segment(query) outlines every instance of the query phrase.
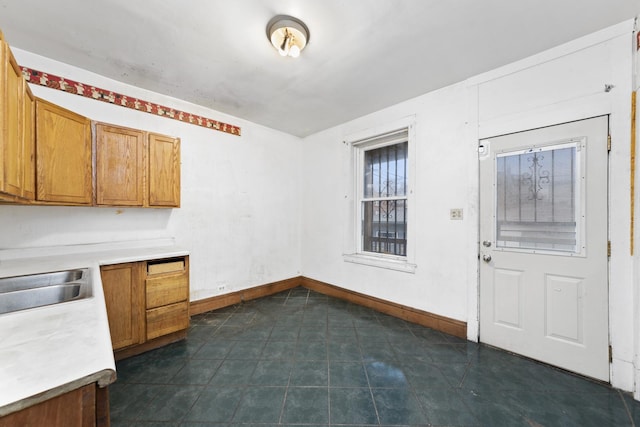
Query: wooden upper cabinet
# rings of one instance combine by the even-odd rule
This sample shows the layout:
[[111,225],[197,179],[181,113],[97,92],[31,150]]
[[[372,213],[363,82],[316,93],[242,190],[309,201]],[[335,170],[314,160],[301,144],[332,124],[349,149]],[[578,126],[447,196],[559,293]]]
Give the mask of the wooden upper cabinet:
[[180,207],[180,139],[151,133],[149,135],[149,161],[148,178],[149,184],[148,205],[152,207]]
[[143,131],[99,123],[95,127],[95,142],[96,164],[95,174],[96,184],[96,204],[101,205],[134,206],[144,206],[144,190],[147,153],[147,142]]
[[180,207],[180,139],[97,122],[92,133],[91,121],[86,117],[44,100],[34,97],[8,45],[2,38],[0,32],[0,202],[30,203],[56,205],[130,206],[167,208]]
[[83,204],[90,205],[92,201],[92,149],[90,120],[85,117],[56,105],[37,98],[36,103],[36,142],[37,200],[44,202],[54,202],[58,204]]
[[25,177],[25,138],[30,138],[33,133],[25,135],[25,127],[28,117],[24,117],[25,111],[24,107],[25,93],[28,89],[19,67],[6,42],[0,41],[0,184],[0,193],[14,198],[24,198],[29,196],[29,192],[25,193],[24,189]]
[[176,138],[103,123],[94,123],[95,157],[95,205],[112,206],[176,207],[180,206],[180,140]]
[[24,90],[22,124],[24,146],[23,151],[24,183],[23,181],[23,198],[30,200],[35,200],[35,181],[36,177],[35,162],[35,107],[36,101],[26,81],[23,80]]

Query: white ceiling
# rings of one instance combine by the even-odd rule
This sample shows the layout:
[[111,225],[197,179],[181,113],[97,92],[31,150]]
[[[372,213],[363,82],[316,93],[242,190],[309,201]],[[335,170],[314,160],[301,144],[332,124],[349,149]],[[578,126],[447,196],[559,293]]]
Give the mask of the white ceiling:
[[[299,136],[305,136],[525,57],[636,16],[640,13],[640,0],[187,0],[55,0],[38,2],[14,0],[0,0],[0,27],[10,45],[88,70],[130,84],[185,100]],[[304,21],[310,30],[310,43],[298,59],[280,57],[267,40],[266,25],[277,14],[292,15]]]

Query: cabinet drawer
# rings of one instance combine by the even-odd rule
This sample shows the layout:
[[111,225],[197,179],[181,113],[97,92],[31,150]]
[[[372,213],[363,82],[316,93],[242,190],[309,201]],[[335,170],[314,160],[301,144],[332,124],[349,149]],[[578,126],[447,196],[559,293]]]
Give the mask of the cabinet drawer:
[[168,334],[188,328],[189,324],[188,307],[188,301],[178,303],[169,305],[148,310],[146,311],[147,323],[147,339],[150,340]]
[[185,259],[184,258],[180,259],[176,259],[155,261],[151,261],[147,262],[147,274],[152,275],[168,273],[176,273],[181,272],[185,270]]
[[146,281],[146,308],[149,309],[183,301],[188,300],[189,296],[188,277],[188,273],[178,275],[149,278]]

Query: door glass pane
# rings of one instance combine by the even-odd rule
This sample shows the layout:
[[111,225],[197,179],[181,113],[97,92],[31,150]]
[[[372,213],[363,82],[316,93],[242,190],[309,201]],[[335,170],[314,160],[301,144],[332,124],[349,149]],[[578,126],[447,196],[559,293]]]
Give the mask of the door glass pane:
[[550,147],[531,149],[523,152],[500,154],[496,155],[496,217],[497,247],[508,248],[537,249],[579,253],[579,229],[577,220],[579,213],[579,166],[577,145],[572,143]]

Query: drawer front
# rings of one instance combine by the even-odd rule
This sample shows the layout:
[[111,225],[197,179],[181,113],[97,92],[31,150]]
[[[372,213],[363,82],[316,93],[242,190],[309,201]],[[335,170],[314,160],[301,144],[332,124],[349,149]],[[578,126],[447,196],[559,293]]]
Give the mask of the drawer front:
[[189,296],[188,274],[179,274],[181,275],[159,277],[155,278],[148,278],[146,281],[146,308],[149,309],[188,300]]
[[147,310],[146,314],[147,320],[147,341],[173,332],[175,332],[186,329],[189,325],[188,303],[187,301]]
[[168,273],[177,273],[185,271],[185,259],[178,259],[180,260],[166,261],[168,260],[156,261],[149,261],[147,264],[147,274],[152,275]]

